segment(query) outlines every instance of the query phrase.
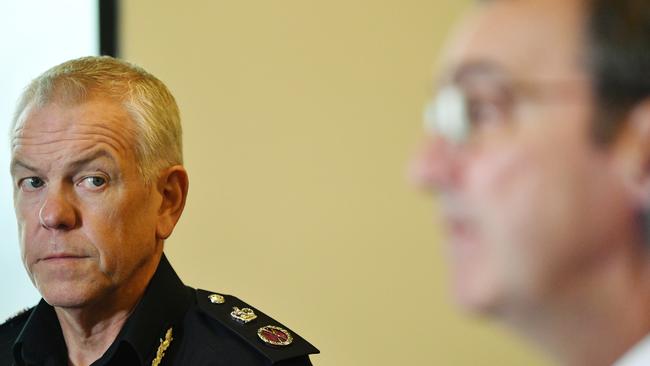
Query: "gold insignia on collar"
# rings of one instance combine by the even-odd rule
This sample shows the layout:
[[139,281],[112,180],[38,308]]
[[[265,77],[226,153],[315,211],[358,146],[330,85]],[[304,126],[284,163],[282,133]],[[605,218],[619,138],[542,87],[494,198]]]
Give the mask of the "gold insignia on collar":
[[257,318],[257,316],[252,309],[248,308],[244,308],[240,309],[237,307],[233,307],[233,311],[231,312],[231,316],[233,319],[237,321],[245,324]]
[[208,296],[208,297],[212,304],[221,304],[225,303],[225,297],[219,294],[214,293]]
[[165,337],[165,339],[160,339],[160,344],[158,348],[156,353],[156,357],[153,360],[151,365],[154,366],[158,366],[162,360],[165,354],[165,352],[169,346],[173,339],[172,334],[172,328],[170,327],[167,331]]

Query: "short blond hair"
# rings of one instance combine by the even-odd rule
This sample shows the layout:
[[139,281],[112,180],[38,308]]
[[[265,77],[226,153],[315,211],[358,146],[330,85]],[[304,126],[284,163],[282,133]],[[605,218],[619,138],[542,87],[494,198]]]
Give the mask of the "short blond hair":
[[20,118],[26,108],[40,108],[51,102],[81,103],[94,97],[107,97],[121,103],[134,123],[136,137],[135,148],[138,167],[146,182],[150,182],[161,169],[182,163],[182,131],[178,106],[172,94],[161,81],[140,67],[108,56],[92,56],[70,60],[53,67],[31,81],[20,97],[14,116],[10,133],[12,139],[23,122]]

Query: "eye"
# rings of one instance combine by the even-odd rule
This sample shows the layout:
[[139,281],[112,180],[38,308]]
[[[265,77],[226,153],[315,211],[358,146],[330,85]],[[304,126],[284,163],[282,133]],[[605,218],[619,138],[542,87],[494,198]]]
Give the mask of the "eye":
[[37,177],[29,177],[27,178],[21,179],[19,182],[19,186],[22,190],[27,191],[35,191],[45,185],[45,183],[41,178]]
[[107,180],[105,177],[99,176],[88,176],[83,178],[79,184],[91,190],[97,190],[103,187],[107,184]]
[[513,102],[511,94],[507,88],[499,85],[490,85],[493,83],[485,83],[471,86],[467,93],[467,113],[469,121],[474,128],[483,128],[505,123],[509,120]]
[[488,100],[472,99],[474,100],[469,100],[467,108],[467,113],[472,125],[476,127],[494,125],[500,123],[505,122],[508,116],[506,103],[502,100]]

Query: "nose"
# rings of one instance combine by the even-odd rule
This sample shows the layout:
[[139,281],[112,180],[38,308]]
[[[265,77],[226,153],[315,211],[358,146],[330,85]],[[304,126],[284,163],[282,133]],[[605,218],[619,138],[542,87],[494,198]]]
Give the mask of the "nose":
[[424,143],[410,162],[409,171],[409,177],[412,183],[418,188],[437,191],[445,191],[450,189],[458,183],[460,175],[460,161],[458,147],[441,136],[434,134],[427,137]]
[[53,189],[49,187],[46,199],[41,207],[39,211],[39,220],[42,227],[49,230],[69,230],[75,227],[78,221],[76,209],[64,193],[59,190]]

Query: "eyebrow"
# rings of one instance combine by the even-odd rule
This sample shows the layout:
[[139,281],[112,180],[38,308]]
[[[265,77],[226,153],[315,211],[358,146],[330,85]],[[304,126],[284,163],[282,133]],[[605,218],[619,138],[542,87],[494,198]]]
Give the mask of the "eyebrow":
[[115,162],[115,158],[107,150],[103,149],[99,149],[92,152],[85,156],[82,155],[82,157],[68,164],[68,165],[74,169],[77,169],[86,165],[98,159],[102,158],[106,158],[114,162]]
[[464,64],[451,72],[451,77],[448,81],[459,84],[468,79],[479,76],[486,75],[507,76],[507,75],[503,68],[492,62],[480,61],[472,62]]
[[[66,165],[73,170],[77,170],[82,167],[87,165],[96,160],[102,158],[107,158],[115,163],[115,158],[107,150],[103,149],[93,151],[85,156],[83,155],[78,159],[71,162]],[[21,168],[35,172],[39,174],[39,169],[28,164],[18,159],[13,158],[10,165],[10,170],[13,174],[17,168]]]
[[14,157],[11,161],[10,166],[10,172],[14,173],[16,169],[20,168],[36,172],[38,172],[38,169],[33,167],[22,161],[15,158]]

